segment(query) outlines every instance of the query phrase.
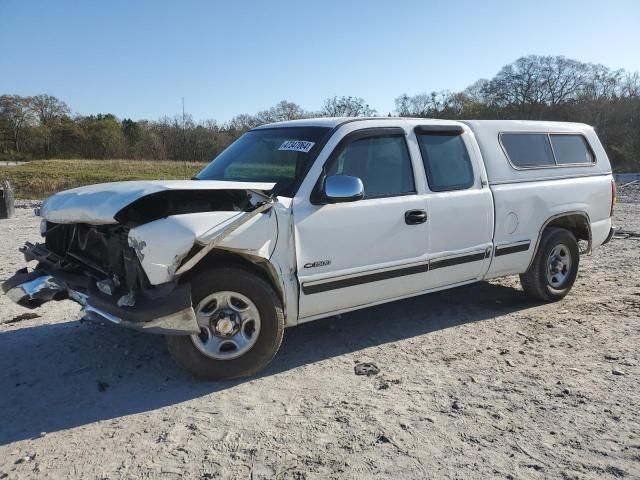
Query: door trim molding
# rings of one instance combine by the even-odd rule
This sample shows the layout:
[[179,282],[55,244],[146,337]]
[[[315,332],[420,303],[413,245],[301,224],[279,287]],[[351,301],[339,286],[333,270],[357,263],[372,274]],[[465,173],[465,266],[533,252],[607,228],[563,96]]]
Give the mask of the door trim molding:
[[416,265],[378,272],[335,280],[330,279],[321,283],[316,283],[312,285],[305,283],[302,286],[303,293],[306,295],[325,292],[332,290],[354,286],[362,284],[385,280],[410,275],[421,273],[427,273],[429,269],[429,263]]
[[313,282],[311,285],[307,282],[302,284],[302,291],[305,295],[309,295],[354,286],[411,275],[422,273],[427,273],[432,270],[485,260],[485,259],[491,255],[491,248],[485,250],[452,257],[443,257],[436,259],[432,259],[425,263],[387,270],[364,274],[346,278],[338,278],[334,277]]
[[479,261],[483,260],[489,256],[491,250],[487,250],[482,252],[456,257],[437,260],[430,261],[429,266],[429,270],[448,267],[457,265]]
[[517,244],[511,244],[499,246],[495,246],[495,257],[499,257],[504,255],[528,251],[530,247],[531,242],[527,240],[528,241],[521,242]]

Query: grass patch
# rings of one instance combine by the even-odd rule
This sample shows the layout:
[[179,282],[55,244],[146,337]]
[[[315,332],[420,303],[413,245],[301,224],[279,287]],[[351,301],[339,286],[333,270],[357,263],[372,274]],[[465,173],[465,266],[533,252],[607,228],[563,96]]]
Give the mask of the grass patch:
[[33,161],[17,166],[0,166],[0,179],[7,178],[11,183],[18,199],[41,199],[59,191],[91,184],[132,180],[189,179],[207,164],[200,162],[158,161],[143,160],[43,160]]

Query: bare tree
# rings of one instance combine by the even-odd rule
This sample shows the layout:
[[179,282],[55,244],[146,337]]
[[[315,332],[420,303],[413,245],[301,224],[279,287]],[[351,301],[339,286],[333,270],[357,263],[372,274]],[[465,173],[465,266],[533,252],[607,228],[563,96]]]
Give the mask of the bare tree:
[[46,94],[42,94],[31,97],[31,106],[41,124],[49,124],[54,120],[63,116],[70,114],[70,110],[66,103],[53,96]]
[[411,116],[411,97],[405,93],[394,99],[395,106],[395,110],[398,116],[404,117]]
[[611,70],[603,65],[595,64],[586,64],[587,71],[585,84],[581,92],[581,96],[591,100],[607,99],[611,99],[620,95],[623,82],[624,74],[624,70]]
[[335,96],[326,100],[325,101],[320,112],[320,116],[329,117],[369,117],[376,116],[377,114],[376,110],[370,107],[363,98],[348,96]]
[[543,81],[541,77],[540,57],[536,56],[521,57],[512,64],[504,66],[492,80],[486,85],[485,92],[486,96],[490,98],[500,107],[510,106],[516,108],[520,113],[530,117],[535,106],[542,104],[545,100]]
[[452,94],[446,91],[434,92],[428,93],[424,93],[411,96],[404,94],[395,99],[396,109],[399,116],[407,116],[420,117],[424,118],[429,117],[435,118],[440,117],[454,107],[454,99]]
[[627,73],[623,81],[622,92],[623,96],[636,98],[640,96],[640,72],[634,72],[632,73]]
[[539,75],[539,82],[537,86],[540,90],[540,99],[544,102],[550,105],[558,105],[576,97],[584,87],[588,74],[588,67],[586,64],[560,56],[548,56],[544,57],[538,57]]
[[241,114],[232,118],[228,123],[228,128],[235,131],[242,133],[255,127],[261,124],[261,121],[255,116],[247,114]]
[[256,116],[261,123],[267,123],[299,119],[311,116],[300,107],[300,106],[295,103],[283,100],[276,105],[267,110],[259,112]]

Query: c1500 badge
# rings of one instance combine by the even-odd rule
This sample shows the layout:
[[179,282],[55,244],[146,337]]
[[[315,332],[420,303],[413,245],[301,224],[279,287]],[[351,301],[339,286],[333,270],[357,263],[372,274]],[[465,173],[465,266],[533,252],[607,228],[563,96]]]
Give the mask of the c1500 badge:
[[328,260],[321,260],[323,261],[318,261],[306,263],[304,266],[305,270],[307,268],[315,268],[330,265],[332,261]]

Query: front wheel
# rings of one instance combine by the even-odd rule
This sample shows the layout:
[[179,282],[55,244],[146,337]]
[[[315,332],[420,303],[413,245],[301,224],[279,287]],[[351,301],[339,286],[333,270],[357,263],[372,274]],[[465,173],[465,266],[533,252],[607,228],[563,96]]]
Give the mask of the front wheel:
[[222,268],[199,272],[192,279],[192,301],[201,333],[188,336],[166,336],[168,348],[174,360],[198,378],[209,380],[229,379],[250,375],[260,370],[272,360],[281,344],[284,328],[284,315],[279,297],[270,285],[259,276],[239,268]]
[[545,230],[535,257],[526,273],[520,275],[521,284],[528,295],[536,299],[548,302],[560,300],[571,290],[577,276],[580,257],[577,240],[571,232],[563,228],[551,227]]

